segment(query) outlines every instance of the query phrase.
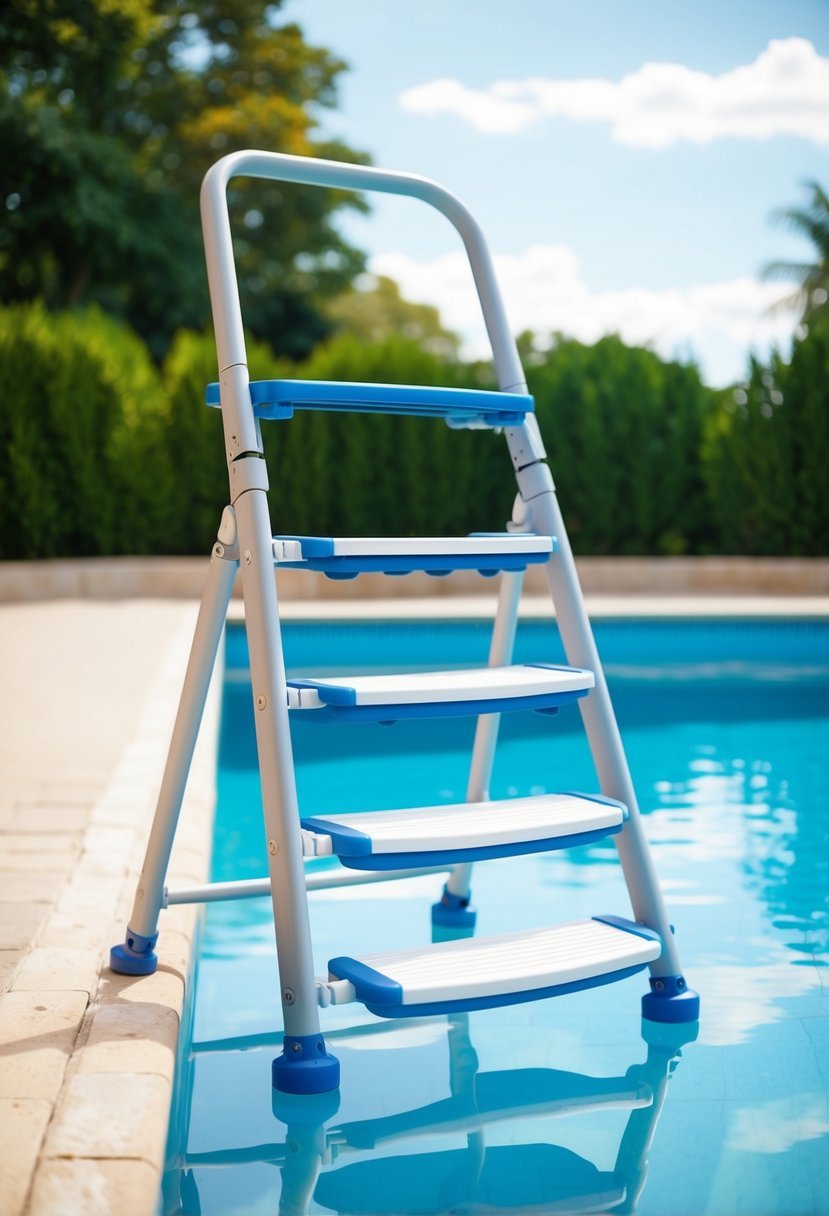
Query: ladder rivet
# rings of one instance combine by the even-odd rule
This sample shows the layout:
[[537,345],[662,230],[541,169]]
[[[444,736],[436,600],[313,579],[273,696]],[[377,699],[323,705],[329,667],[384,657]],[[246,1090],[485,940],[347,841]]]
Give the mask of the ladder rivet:
[[221,557],[224,555],[224,548],[221,544],[217,543],[214,548],[214,552],[216,556]]
[[279,844],[274,838],[270,838],[268,842],[268,847],[270,855],[277,855],[279,848]]
[[294,1054],[301,1054],[302,1050],[302,1045],[298,1043],[294,1043],[291,1045],[291,1049]]
[[663,991],[665,986],[663,981],[656,980],[654,986],[657,991]]
[[267,705],[267,698],[263,694],[259,694],[261,695],[257,696],[256,703],[258,709],[261,710],[265,709]]
[[291,1005],[295,1003],[296,997],[294,992],[291,988],[286,988],[283,992],[283,999],[286,1005]]

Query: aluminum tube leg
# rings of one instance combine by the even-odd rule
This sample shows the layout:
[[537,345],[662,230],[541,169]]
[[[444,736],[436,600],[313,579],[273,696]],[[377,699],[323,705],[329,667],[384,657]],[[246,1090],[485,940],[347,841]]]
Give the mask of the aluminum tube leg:
[[119,973],[139,975],[155,972],[158,962],[154,949],[158,933],[158,919],[164,896],[164,884],[188,776],[224,626],[237,566],[235,561],[221,558],[213,554],[211,558],[167,759],[149,840],[124,943],[114,946],[110,955],[110,968]]
[[285,1031],[283,1054],[274,1062],[273,1079],[275,1088],[292,1093],[324,1092],[338,1088],[339,1062],[327,1053],[320,1029],[287,702],[287,693],[272,553],[272,538],[265,490],[251,488],[235,501],[254,705],[255,722]]
[[578,702],[603,794],[623,802],[629,809],[629,818],[621,832],[614,836],[636,919],[657,931],[662,939],[662,954],[651,966],[651,993],[643,998],[643,1016],[658,1021],[692,1021],[698,1016],[699,998],[689,990],[681,970],[679,955],[649,850],[622,741],[577,576],[575,564],[555,491],[550,490],[529,501],[534,531],[557,537],[558,549],[545,567],[569,664],[587,668],[595,672],[595,689]]
[[[502,573],[488,661],[489,667],[510,664],[513,654],[519,608],[523,584],[523,571]],[[474,928],[476,911],[470,904],[472,863],[460,863],[453,868],[445,886],[441,901],[432,907],[432,924],[449,928]],[[468,802],[486,801],[489,797],[489,789],[500,723],[500,713],[478,716],[466,797]]]

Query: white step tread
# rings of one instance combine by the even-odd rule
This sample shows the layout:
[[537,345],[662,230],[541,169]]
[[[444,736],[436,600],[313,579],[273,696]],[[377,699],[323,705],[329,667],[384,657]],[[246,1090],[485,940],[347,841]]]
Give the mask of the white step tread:
[[551,537],[525,533],[482,533],[459,537],[346,537],[277,536],[273,538],[274,555],[277,562],[300,562],[315,558],[333,557],[450,556],[461,554],[477,557],[513,553],[546,555],[553,551],[554,543]]
[[[543,708],[585,693],[595,685],[592,671],[549,664],[518,665],[373,675],[297,677],[288,680],[288,708],[316,710],[325,707],[348,710],[462,705],[458,713],[498,712],[512,708]],[[536,704],[510,706],[510,701],[537,701]]]
[[556,847],[556,841],[572,844],[583,843],[581,836],[596,838],[621,829],[627,814],[624,804],[600,797],[571,793],[552,793],[529,797],[345,814],[327,814],[302,818],[302,828],[331,838],[334,852],[344,864],[364,868],[383,868],[383,862],[395,866],[417,862],[419,857],[437,865],[449,853],[452,859],[466,860],[465,853],[498,856]]
[[367,955],[360,958],[339,957],[329,961],[329,978],[349,980],[356,990],[356,998],[380,1016],[400,1016],[511,1003],[556,994],[553,990],[593,986],[646,966],[661,955],[661,941],[654,931],[617,917],[604,917],[487,938],[458,940],[420,947]]

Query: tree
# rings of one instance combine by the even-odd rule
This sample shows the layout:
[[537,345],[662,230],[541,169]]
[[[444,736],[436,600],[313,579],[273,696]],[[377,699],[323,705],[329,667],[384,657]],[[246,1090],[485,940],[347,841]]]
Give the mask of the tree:
[[[279,2],[265,6],[255,0],[209,0],[196,6],[183,0],[8,0],[0,18],[0,136],[4,149],[2,192],[8,220],[0,231],[0,291],[7,301],[43,297],[52,309],[94,301],[128,320],[160,355],[179,326],[202,327],[209,316],[198,217],[198,187],[206,168],[223,153],[252,146],[335,159],[365,160],[359,153],[318,134],[319,112],[335,104],[337,81],[345,65],[325,50],[307,45],[297,24],[276,25]],[[363,257],[337,233],[332,220],[343,207],[363,207],[360,197],[345,191],[322,191],[258,182],[239,182],[229,191],[242,298],[248,328],[291,356],[305,355],[329,328],[318,301],[341,292],[362,268]]]
[[789,279],[799,284],[797,290],[778,304],[777,308],[796,309],[807,323],[816,315],[829,313],[829,196],[815,180],[806,184],[811,195],[806,206],[782,209],[774,214],[777,220],[812,241],[816,257],[813,262],[774,261],[766,266],[763,277]]
[[383,276],[366,276],[368,282],[358,282],[327,305],[325,312],[339,330],[354,335],[370,342],[381,342],[395,335],[417,343],[427,352],[442,358],[457,359],[460,343],[459,336],[443,326],[438,310],[431,305],[411,302],[402,297],[398,285],[390,278]]

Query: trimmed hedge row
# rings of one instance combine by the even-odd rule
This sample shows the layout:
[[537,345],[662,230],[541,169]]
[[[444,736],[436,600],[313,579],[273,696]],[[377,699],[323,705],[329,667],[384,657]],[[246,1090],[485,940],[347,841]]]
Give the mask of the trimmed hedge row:
[[[775,357],[767,368],[753,362],[746,384],[733,392],[708,390],[694,367],[673,363],[608,336],[592,346],[562,339],[545,356],[531,356],[528,377],[575,550],[585,554],[670,554],[691,553],[817,554],[829,552],[829,333],[816,329],[796,345],[789,365]],[[220,414],[204,406],[204,385],[217,376],[211,337],[182,331],[159,370],[134,334],[98,311],[53,315],[36,305],[0,309],[0,433],[6,458],[0,466],[0,490],[13,506],[13,527],[3,530],[0,558],[25,558],[112,554],[205,553],[212,542],[227,494]],[[287,423],[266,424],[272,522],[279,532],[369,535],[452,533],[503,528],[515,489],[505,442],[489,432],[456,432],[429,419],[306,413]],[[279,376],[491,387],[487,366],[443,361],[401,337],[370,345],[342,334],[298,366],[278,361],[263,343],[248,343],[252,379]]]

